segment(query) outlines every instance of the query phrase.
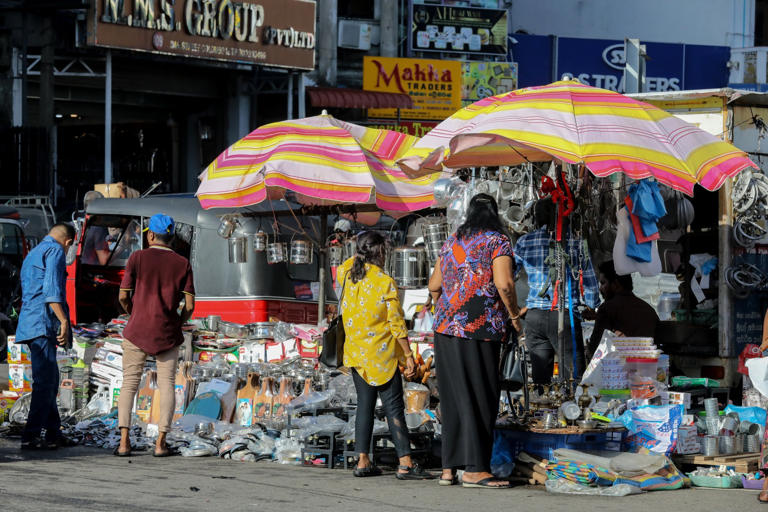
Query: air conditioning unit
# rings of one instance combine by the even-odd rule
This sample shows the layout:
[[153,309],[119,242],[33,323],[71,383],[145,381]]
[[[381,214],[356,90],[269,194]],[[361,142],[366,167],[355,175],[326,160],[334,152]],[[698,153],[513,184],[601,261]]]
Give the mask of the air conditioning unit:
[[338,31],[338,47],[362,50],[370,50],[371,44],[372,29],[371,24],[364,21],[354,20],[339,20]]

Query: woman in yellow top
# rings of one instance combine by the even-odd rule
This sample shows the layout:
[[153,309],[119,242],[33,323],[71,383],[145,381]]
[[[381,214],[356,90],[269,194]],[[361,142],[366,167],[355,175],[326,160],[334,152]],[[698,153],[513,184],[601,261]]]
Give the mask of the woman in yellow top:
[[404,362],[406,376],[412,376],[416,370],[413,355],[409,347],[403,312],[393,279],[382,270],[385,261],[386,241],[379,233],[364,232],[357,236],[357,254],[340,265],[337,273],[341,294],[340,311],[343,317],[345,334],[344,365],[351,369],[357,393],[357,407],[355,429],[356,448],[360,458],[353,475],[360,477],[381,475],[381,470],[372,465],[369,456],[377,396],[381,398],[390,432],[399,460],[397,478],[402,480],[425,479],[433,477],[412,462],[410,455],[410,443],[404,415],[403,388],[398,361]]

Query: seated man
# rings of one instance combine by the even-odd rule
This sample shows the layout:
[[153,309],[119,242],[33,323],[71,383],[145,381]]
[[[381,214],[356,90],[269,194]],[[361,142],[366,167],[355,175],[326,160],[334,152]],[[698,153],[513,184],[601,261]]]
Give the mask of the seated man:
[[587,349],[587,362],[593,356],[606,329],[615,332],[618,336],[635,337],[654,337],[659,318],[654,309],[646,302],[633,294],[633,285],[631,275],[620,276],[616,274],[613,261],[607,261],[599,266],[599,275],[600,291],[605,300],[596,312],[594,329],[589,341]]

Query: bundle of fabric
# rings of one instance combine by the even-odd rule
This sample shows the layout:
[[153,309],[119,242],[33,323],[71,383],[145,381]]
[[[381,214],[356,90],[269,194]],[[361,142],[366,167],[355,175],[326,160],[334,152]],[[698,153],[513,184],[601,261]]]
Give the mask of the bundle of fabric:
[[690,480],[678,470],[668,457],[662,455],[634,453],[619,453],[613,457],[603,457],[572,450],[562,449],[554,451],[555,459],[548,464],[550,478],[562,478],[579,483],[602,486],[625,484],[647,491],[660,490],[672,490],[690,486]]

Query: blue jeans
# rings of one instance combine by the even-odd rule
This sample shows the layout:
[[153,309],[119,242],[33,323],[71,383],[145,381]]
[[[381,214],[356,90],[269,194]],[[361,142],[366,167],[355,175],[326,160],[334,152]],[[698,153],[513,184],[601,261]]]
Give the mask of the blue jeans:
[[38,337],[28,342],[34,382],[30,407],[26,426],[22,435],[22,441],[30,441],[40,436],[43,427],[46,431],[46,440],[50,442],[56,441],[60,433],[60,419],[57,404],[57,397],[59,385],[59,371],[56,358],[57,346],[55,338]]

